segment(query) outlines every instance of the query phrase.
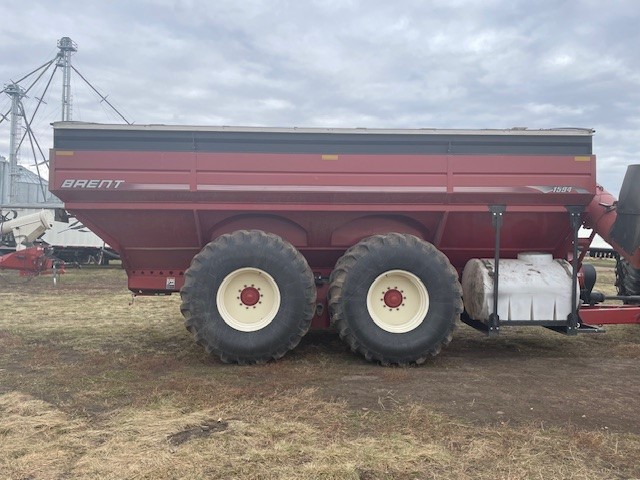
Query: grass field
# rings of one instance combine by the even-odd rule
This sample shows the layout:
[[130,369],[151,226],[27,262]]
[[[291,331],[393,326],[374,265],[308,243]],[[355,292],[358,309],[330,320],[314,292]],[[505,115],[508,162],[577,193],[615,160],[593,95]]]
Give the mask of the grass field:
[[[231,367],[205,355],[182,325],[178,297],[138,298],[132,304],[121,269],[85,269],[69,271],[55,288],[45,276],[26,284],[16,284],[18,277],[1,274],[0,295],[0,478],[22,479],[123,478],[165,479],[190,478],[483,479],[505,478],[514,479],[640,479],[640,326],[611,326],[606,334],[569,338],[541,329],[513,329],[496,339],[489,339],[461,324],[450,347],[431,362],[416,368],[386,368],[370,364],[350,353],[333,333],[311,333],[298,348],[280,361],[261,366]],[[612,263],[603,259],[596,263],[601,280],[612,281]]]

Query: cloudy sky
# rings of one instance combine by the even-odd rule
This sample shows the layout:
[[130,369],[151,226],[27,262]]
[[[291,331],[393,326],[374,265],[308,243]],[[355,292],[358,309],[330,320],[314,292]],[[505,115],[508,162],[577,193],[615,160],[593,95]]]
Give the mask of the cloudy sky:
[[[221,0],[37,1],[17,3],[0,0],[0,84],[15,80],[57,55],[56,40],[67,35],[79,45],[72,64],[128,118],[136,123],[279,126],[433,128],[587,127],[595,129],[594,146],[598,159],[599,181],[614,194],[618,192],[627,164],[640,162],[640,1],[497,0],[467,1],[371,0]],[[78,77],[73,76],[73,120],[113,122],[120,121]],[[57,74],[35,126],[44,149],[51,146],[50,122],[60,118],[61,74]],[[24,102],[29,114],[48,77],[47,73]],[[0,155],[8,155],[8,122],[0,123]],[[2,94],[0,106],[6,114],[10,99]],[[21,162],[31,162],[29,149],[22,149]]]

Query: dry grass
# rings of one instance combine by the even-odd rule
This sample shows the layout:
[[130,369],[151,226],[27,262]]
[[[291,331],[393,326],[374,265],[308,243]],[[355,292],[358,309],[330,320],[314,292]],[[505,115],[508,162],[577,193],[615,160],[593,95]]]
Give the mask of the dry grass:
[[[117,410],[99,419],[75,418],[50,404],[19,393],[1,395],[3,452],[0,465],[9,478],[286,478],[575,478],[632,478],[640,445],[637,437],[526,426],[472,427],[437,415],[418,405],[400,405],[391,411],[353,411],[343,402],[320,401],[314,388],[283,391],[262,399],[231,401],[192,411],[172,402]],[[167,438],[184,429],[196,428],[216,417],[226,428],[175,446]]]
[[595,289],[600,291],[608,295],[616,295],[617,293],[615,286],[615,267],[616,263],[615,259],[601,258],[588,258],[584,261],[594,266],[597,274],[597,284]]
[[[640,334],[631,327],[614,328],[609,336],[570,339],[527,329],[491,342],[463,328],[448,354],[421,368],[387,369],[368,364],[344,350],[333,336],[309,342],[277,363],[250,367],[226,366],[204,356],[181,325],[177,298],[139,298],[130,306],[123,271],[87,269],[69,272],[55,289],[46,278],[0,290],[0,397],[0,477],[13,479],[114,478],[211,478],[460,479],[529,478],[606,479],[640,478],[640,435],[632,429],[586,426],[562,419],[553,421],[532,416],[509,419],[505,415],[476,422],[463,411],[435,407],[435,381],[451,377],[450,391],[478,380],[487,364],[501,376],[511,370],[497,370],[499,363],[524,365],[539,358],[550,364],[574,357],[586,362],[619,357],[618,363],[632,366],[640,355]],[[623,404],[638,393],[638,378],[627,393],[593,391],[591,395],[608,395],[607,402]],[[535,385],[535,375],[523,370],[523,379]],[[442,395],[443,402],[462,397]]]

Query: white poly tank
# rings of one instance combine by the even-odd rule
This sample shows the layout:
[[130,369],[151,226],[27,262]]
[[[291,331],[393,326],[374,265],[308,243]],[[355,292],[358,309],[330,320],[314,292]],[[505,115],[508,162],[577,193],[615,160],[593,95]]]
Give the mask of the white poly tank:
[[[517,254],[519,259],[500,259],[499,276],[498,314],[501,320],[566,320],[572,310],[571,306],[572,268],[569,262],[559,259],[554,260],[551,254],[531,252]],[[470,259],[463,270],[462,282],[464,306],[471,319],[486,321],[493,312],[493,289],[494,259]],[[577,300],[579,304],[579,287],[577,287]]]

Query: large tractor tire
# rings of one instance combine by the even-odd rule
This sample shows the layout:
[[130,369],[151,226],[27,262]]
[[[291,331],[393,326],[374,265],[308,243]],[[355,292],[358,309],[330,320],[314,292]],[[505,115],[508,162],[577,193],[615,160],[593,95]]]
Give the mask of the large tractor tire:
[[193,259],[190,267],[185,273],[185,283],[181,291],[181,310],[185,318],[185,327],[194,334],[196,342],[202,345],[208,354],[219,356],[223,362],[243,364],[263,363],[281,357],[296,346],[309,328],[314,311],[316,292],[313,274],[303,256],[290,244],[278,236],[260,231],[243,231],[223,235],[208,244]]
[[342,338],[354,351],[363,355],[367,360],[380,362],[384,365],[422,364],[429,356],[434,356],[451,341],[456,322],[463,309],[462,292],[457,273],[446,257],[432,245],[412,235],[395,233],[369,237],[349,249],[338,261],[330,278],[329,305],[332,321]]
[[[623,296],[636,296],[640,295],[640,269],[635,268],[626,260],[618,257],[616,265],[616,284],[618,295]],[[632,302],[624,301],[625,304],[630,303],[638,303],[636,302]]]

